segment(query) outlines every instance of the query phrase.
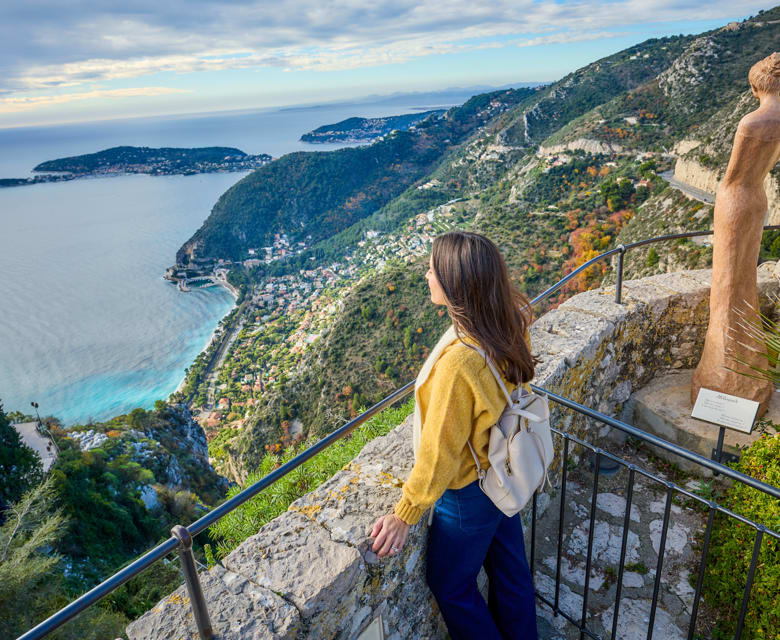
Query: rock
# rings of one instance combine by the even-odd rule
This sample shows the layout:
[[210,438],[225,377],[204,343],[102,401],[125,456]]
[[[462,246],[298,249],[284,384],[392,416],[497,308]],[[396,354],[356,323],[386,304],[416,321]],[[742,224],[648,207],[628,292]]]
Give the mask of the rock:
[[671,587],[675,594],[677,594],[687,611],[692,611],[695,594],[695,590],[690,583],[690,571],[687,569],[683,569],[680,573],[679,580],[672,582]]
[[630,588],[641,588],[644,584],[644,580],[641,574],[634,572],[628,571],[624,571],[623,578],[623,586]]
[[[272,591],[254,584],[243,577],[217,565],[208,571],[199,574],[211,622],[219,640],[294,640],[301,624],[297,609]],[[152,609],[126,628],[129,640],[199,640],[186,587],[182,586],[161,601]]]
[[697,493],[702,490],[703,486],[701,481],[693,479],[686,482],[684,487],[694,493]]
[[568,503],[573,512],[575,517],[579,519],[587,518],[589,511],[587,507],[582,504],[573,500]]
[[[688,541],[687,533],[688,529],[682,525],[670,521],[668,528],[665,549],[665,555],[672,553],[678,554],[682,553]],[[651,539],[653,548],[657,554],[659,551],[663,520],[653,520],[649,525]]]
[[[360,570],[361,556],[355,548],[333,542],[325,529],[298,513],[286,512],[263,527],[259,533],[247,539],[223,560],[224,567],[247,578],[256,584],[282,594],[297,607],[303,617],[307,618],[330,607],[354,590]],[[322,571],[321,558],[327,558],[327,571]]]
[[[575,593],[565,584],[561,584],[559,594],[559,608],[574,619],[578,620],[582,613],[583,600],[581,596]],[[536,572],[534,580],[536,591],[552,602],[555,597],[555,580],[546,574],[540,572]],[[554,617],[546,607],[541,610],[545,618],[557,629],[561,629],[566,628],[569,624],[563,616]]]
[[[613,516],[619,518],[624,518],[626,506],[626,499],[613,493],[600,493],[597,497],[597,508],[608,513]],[[640,517],[639,510],[636,504],[632,503],[630,513],[630,520],[636,522],[640,522]]]
[[225,566],[252,581],[280,593],[298,608],[306,632],[300,638],[356,638],[381,615],[387,626],[386,637],[413,638],[445,638],[444,624],[425,581],[425,545],[427,537],[427,517],[411,528],[407,542],[400,554],[380,559],[370,549],[369,529],[378,516],[390,512],[401,494],[400,488],[412,465],[411,416],[393,431],[368,443],[355,459],[318,488],[292,503],[288,511],[263,527],[258,534],[249,538],[223,560]]
[[553,145],[545,147],[540,146],[537,152],[538,156],[547,156],[556,155],[568,151],[581,150],[591,154],[605,154],[610,155],[623,153],[623,147],[617,144],[595,139],[585,138],[579,138],[564,144]]
[[[601,565],[610,565],[616,568],[619,564],[622,541],[622,527],[612,526],[605,522],[596,520],[594,531],[592,551],[592,561]],[[590,521],[585,519],[570,535],[568,546],[569,551],[572,555],[585,557],[587,553],[588,534]],[[639,538],[637,534],[629,530],[627,540],[625,562],[630,563],[638,561],[640,544]]]
[[[648,635],[648,628],[651,605],[651,599],[627,599],[623,598],[620,603],[617,628],[617,637],[621,640],[645,640]],[[665,640],[682,640],[686,637],[681,630],[675,625],[674,620],[661,606],[657,606],[653,626],[653,637]],[[614,604],[601,613],[601,622],[605,629],[611,630],[613,622]]]
[[[666,503],[665,499],[651,502],[649,506],[650,511],[657,514],[663,514],[665,510]],[[673,503],[672,502],[670,513],[678,515],[682,513],[681,507]]]
[[140,497],[147,509],[151,510],[161,506],[158,498],[157,493],[153,486],[149,485],[145,485],[141,491]]
[[69,432],[68,437],[76,440],[81,450],[86,451],[97,448],[103,444],[108,438],[106,434],[89,429],[91,430],[80,432]]
[[758,266],[757,270],[759,274],[765,274],[774,277],[775,272],[777,268],[777,261],[765,261]]
[[[537,628],[538,640],[566,640],[564,636],[558,633],[548,620],[543,613],[541,615],[537,614]],[[547,615],[551,618],[551,613]]]
[[[584,587],[585,583],[585,562],[572,564],[566,556],[561,557],[561,577],[564,581]],[[601,588],[604,583],[604,575],[596,568],[592,566],[591,571],[589,585],[589,589],[597,591]],[[544,560],[544,564],[552,573],[556,573],[557,561],[557,556],[549,556]]]

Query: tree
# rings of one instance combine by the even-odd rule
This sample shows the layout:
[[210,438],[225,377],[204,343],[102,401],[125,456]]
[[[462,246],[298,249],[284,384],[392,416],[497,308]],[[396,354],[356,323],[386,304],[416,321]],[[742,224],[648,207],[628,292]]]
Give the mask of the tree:
[[126,453],[120,440],[109,438],[101,447],[82,452],[77,446],[65,440],[58,459],[50,473],[58,494],[58,502],[71,521],[67,534],[58,544],[59,550],[79,564],[79,572],[84,581],[84,585],[115,569],[128,559],[143,551],[163,533],[160,524],[141,501],[139,488],[155,481],[153,472],[144,468]]
[[[61,558],[50,550],[65,530],[66,522],[62,512],[53,508],[55,493],[53,483],[49,480],[36,486],[22,495],[20,499],[8,508],[6,520],[0,528],[0,616],[4,637],[16,637],[67,604],[63,575],[56,569]],[[123,615],[109,612],[99,607],[94,607],[50,636],[59,639],[91,639],[121,636],[128,621]]]
[[600,192],[611,212],[624,208],[634,193],[634,188],[630,179],[622,178],[616,181],[605,181],[600,188]]
[[23,443],[21,437],[11,424],[0,402],[0,502],[17,502],[25,491],[40,482],[43,476],[43,469],[41,460],[37,453]]

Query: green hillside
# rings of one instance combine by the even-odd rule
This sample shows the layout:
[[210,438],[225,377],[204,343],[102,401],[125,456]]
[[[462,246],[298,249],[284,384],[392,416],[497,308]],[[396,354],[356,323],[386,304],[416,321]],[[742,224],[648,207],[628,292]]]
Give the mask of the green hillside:
[[312,143],[335,142],[346,140],[369,140],[389,134],[392,130],[406,130],[428,117],[441,115],[446,111],[442,109],[394,116],[373,118],[351,117],[334,124],[323,125],[301,136],[300,141]]
[[413,183],[428,174],[449,150],[462,141],[493,116],[536,92],[533,88],[520,88],[476,96],[460,107],[451,109],[442,119],[430,119],[418,124],[415,131],[397,132],[367,147],[349,148],[328,152],[301,152],[289,154],[247,176],[221,196],[205,223],[177,253],[177,263],[182,264],[190,258],[221,258],[238,259],[247,257],[248,249],[269,245],[275,233],[285,232],[296,242],[313,243],[328,238],[374,212],[397,196]]

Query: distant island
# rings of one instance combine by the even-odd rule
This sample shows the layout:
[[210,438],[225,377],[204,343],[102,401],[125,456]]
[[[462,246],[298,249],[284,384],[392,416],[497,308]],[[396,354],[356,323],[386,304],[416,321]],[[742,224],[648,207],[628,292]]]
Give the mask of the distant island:
[[309,143],[366,142],[375,140],[395,130],[407,130],[430,116],[440,116],[446,110],[440,109],[417,113],[378,118],[371,118],[351,117],[335,124],[324,125],[303,135],[299,140]]
[[25,178],[0,179],[0,188],[47,182],[56,182],[94,176],[133,174],[164,175],[189,175],[214,172],[232,172],[254,170],[270,162],[272,158],[269,154],[250,155],[236,148],[226,147],[179,148],[159,148],[120,146],[93,153],[47,161],[35,166],[34,172],[57,172]]

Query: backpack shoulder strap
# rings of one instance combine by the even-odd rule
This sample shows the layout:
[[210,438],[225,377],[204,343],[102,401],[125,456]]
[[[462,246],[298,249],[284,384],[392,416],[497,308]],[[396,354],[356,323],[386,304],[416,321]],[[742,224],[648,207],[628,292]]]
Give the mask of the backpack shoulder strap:
[[499,386],[503,392],[509,405],[513,404],[512,398],[506,387],[500,374],[492,361],[481,348],[476,346],[465,343],[461,343],[478,352],[486,361]]

